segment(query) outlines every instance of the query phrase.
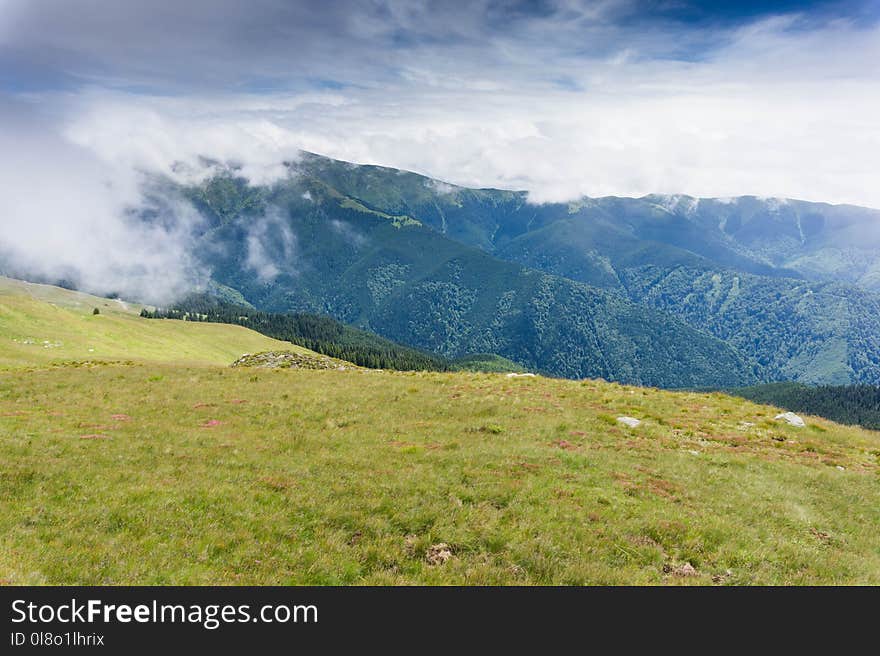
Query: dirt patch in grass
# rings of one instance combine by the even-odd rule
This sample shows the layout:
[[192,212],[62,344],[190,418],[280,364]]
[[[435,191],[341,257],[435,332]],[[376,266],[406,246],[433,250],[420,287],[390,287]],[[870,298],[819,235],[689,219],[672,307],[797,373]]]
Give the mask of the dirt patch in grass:
[[266,487],[279,492],[289,490],[295,486],[295,481],[291,479],[273,476],[264,476],[259,479],[259,482]]
[[77,428],[82,428],[92,429],[97,431],[110,430],[117,428],[117,426],[111,426],[104,424],[99,424],[91,423],[81,422],[77,424]]
[[668,481],[658,477],[649,477],[644,484],[645,489],[654,494],[663,498],[675,501],[680,501],[680,488],[676,485]]

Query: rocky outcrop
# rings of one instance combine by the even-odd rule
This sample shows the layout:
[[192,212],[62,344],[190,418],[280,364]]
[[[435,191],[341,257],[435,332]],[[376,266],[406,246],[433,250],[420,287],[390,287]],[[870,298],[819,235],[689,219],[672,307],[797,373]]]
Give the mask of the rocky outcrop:
[[338,370],[359,369],[361,368],[348,362],[315,353],[299,353],[288,351],[271,351],[254,354],[245,354],[232,363],[231,367],[249,367],[295,369],[326,370]]

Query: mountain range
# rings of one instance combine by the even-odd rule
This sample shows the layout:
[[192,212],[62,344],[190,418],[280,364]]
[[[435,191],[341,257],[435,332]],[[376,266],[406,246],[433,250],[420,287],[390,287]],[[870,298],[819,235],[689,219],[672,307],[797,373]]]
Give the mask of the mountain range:
[[151,221],[150,205],[182,198],[192,203],[205,219],[192,253],[211,275],[208,290],[231,302],[268,312],[305,312],[326,315],[384,337],[449,358],[491,352],[532,370],[560,377],[594,378],[661,387],[732,387],[771,381],[794,381],[811,384],[880,383],[880,211],[859,207],[750,196],[722,199],[665,196],[584,198],[572,203],[531,203],[526,192],[461,187],[397,169],[348,163],[305,152],[287,165],[288,177],[270,185],[253,185],[234,167],[215,165],[212,175],[196,185],[182,185],[166,179],[155,181],[142,219]]

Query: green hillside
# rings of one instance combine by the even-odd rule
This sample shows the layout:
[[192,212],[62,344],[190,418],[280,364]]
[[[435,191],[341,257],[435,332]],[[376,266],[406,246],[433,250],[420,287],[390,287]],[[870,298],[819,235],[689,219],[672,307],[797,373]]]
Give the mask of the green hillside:
[[853,381],[870,384],[880,384],[880,295],[847,287],[839,283],[818,283],[779,278],[772,279],[728,271],[718,272],[697,271],[681,267],[671,270],[651,267],[629,270],[624,276],[629,294],[656,309],[670,311],[693,325],[700,325],[759,364],[766,380],[794,380],[811,384],[845,384]]
[[374,166],[356,166],[308,154],[296,167],[300,183],[330,185],[342,195],[377,211],[412,217],[427,228],[499,258],[594,287],[618,292],[637,305],[661,311],[721,340],[754,365],[760,380],[796,380],[808,383],[877,383],[880,357],[880,297],[876,283],[880,257],[880,211],[860,207],[747,196],[727,200],[654,195],[639,198],[585,198],[573,203],[530,204],[525,193],[486,189],[476,190],[450,186],[415,174]]
[[444,358],[401,345],[368,332],[351,327],[325,316],[306,314],[287,314],[259,312],[247,307],[225,302],[206,294],[195,294],[174,303],[172,308],[143,309],[140,316],[157,319],[184,319],[192,321],[234,324],[243,326],[273,338],[293,343],[328,356],[342,359],[360,366],[401,370],[423,370],[444,371],[450,368],[450,363]]
[[[876,285],[880,261],[880,212],[864,208],[769,198],[713,199],[657,195],[636,198],[585,198],[569,203],[532,204],[524,192],[457,187],[398,169],[355,165],[307,153],[288,164],[290,176],[270,186],[253,186],[233,168],[219,169],[200,186],[180,187],[167,180],[154,180],[143,214],[145,221],[171,199],[191,202],[206,220],[192,254],[213,277],[208,287],[230,302],[256,312],[328,316],[345,324],[345,342],[313,339],[297,343],[370,366],[441,370],[447,361],[478,353],[493,353],[531,371],[576,379],[588,377],[671,388],[735,387],[777,381],[843,385],[880,383],[880,297]],[[382,345],[368,332],[396,343]]]
[[[544,257],[550,266],[564,264],[570,254],[583,265],[590,256],[597,256],[617,268],[641,264],[661,265],[671,262],[693,266],[694,262],[758,275],[792,277],[853,283],[878,291],[878,263],[880,256],[880,210],[861,207],[749,196],[726,199],[696,198],[684,195],[650,195],[640,198],[585,198],[573,203],[530,204],[526,193],[491,189],[470,189],[447,184],[413,173],[375,166],[358,166],[307,153],[293,168],[308,180],[332,186],[337,192],[376,211],[410,217],[458,241],[518,261]],[[601,264],[593,271],[603,277]]]
[[[809,418],[801,430],[772,420],[777,410],[719,394],[672,393],[601,383],[484,374],[266,370],[150,365],[25,370],[0,378],[0,580],[12,584],[880,584],[880,434]],[[624,414],[644,422],[633,430],[615,421]]]
[[[801,429],[773,420],[779,410],[721,394],[676,393],[609,383],[474,373],[393,372],[334,366],[324,370],[227,366],[238,354],[272,345],[297,350],[237,326],[139,318],[135,307],[54,288],[2,280],[0,341],[5,372],[0,382],[0,582],[19,584],[880,584],[880,434],[811,417]],[[491,356],[473,356],[479,364],[506,364]],[[86,358],[90,366],[63,366],[62,361]],[[624,415],[642,422],[632,429],[617,420]]]
[[[416,222],[393,203],[377,211],[373,196],[355,201],[332,186],[334,174],[296,175],[276,187],[255,189],[230,174],[223,186],[215,179],[196,189],[183,190],[209,217],[210,228],[195,249],[219,284],[238,290],[248,302],[261,311],[323,314],[391,339],[451,359],[475,353],[495,353],[530,370],[572,378],[592,377],[673,388],[709,385],[727,387],[755,383],[752,363],[720,340],[667,314],[631,302],[623,295],[500,260],[479,249],[464,244]],[[255,241],[261,244],[259,251],[262,267],[247,266]]]
[[261,311],[323,314],[451,360],[475,352],[492,352],[532,370],[569,378],[590,377],[673,388],[740,385],[779,380],[832,384],[876,383],[880,348],[880,297],[873,282],[880,259],[880,212],[863,208],[750,197],[715,199],[653,195],[640,198],[585,198],[573,203],[532,204],[524,192],[461,188],[397,169],[355,165],[307,153],[289,165],[291,176],[270,187],[254,187],[232,170],[220,172],[200,186],[168,191],[192,200],[210,225],[195,250],[219,283]]
[[94,296],[46,285],[41,285],[0,277],[0,367],[45,364],[75,361],[124,360],[227,365],[244,353],[273,350],[293,350],[298,348],[288,343],[268,338],[245,328],[216,324],[203,324],[180,321],[150,321],[139,316],[141,306]]

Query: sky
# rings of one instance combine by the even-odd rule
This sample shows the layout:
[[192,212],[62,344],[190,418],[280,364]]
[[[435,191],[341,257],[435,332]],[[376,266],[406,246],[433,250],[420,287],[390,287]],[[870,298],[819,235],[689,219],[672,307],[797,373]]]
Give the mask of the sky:
[[[164,238],[126,224],[124,208],[138,202],[141,171],[170,173],[203,157],[238,163],[253,182],[270,182],[284,171],[278,164],[303,149],[350,161],[408,169],[460,185],[528,190],[531,202],[570,200],[582,196],[682,193],[698,196],[757,195],[880,206],[880,0],[837,2],[689,2],[685,0],[547,0],[542,2],[362,0],[358,1],[210,0],[0,0],[0,190],[7,206],[0,214],[0,249],[48,266],[46,252],[77,269],[65,247],[76,234],[109,234],[100,244],[109,268],[91,277],[122,276],[125,249]],[[199,220],[177,208],[165,208],[179,220],[165,231],[176,240]],[[170,263],[144,257],[140,272],[159,275]],[[94,260],[94,245],[76,243],[84,261]],[[47,232],[60,235],[51,249]]]

